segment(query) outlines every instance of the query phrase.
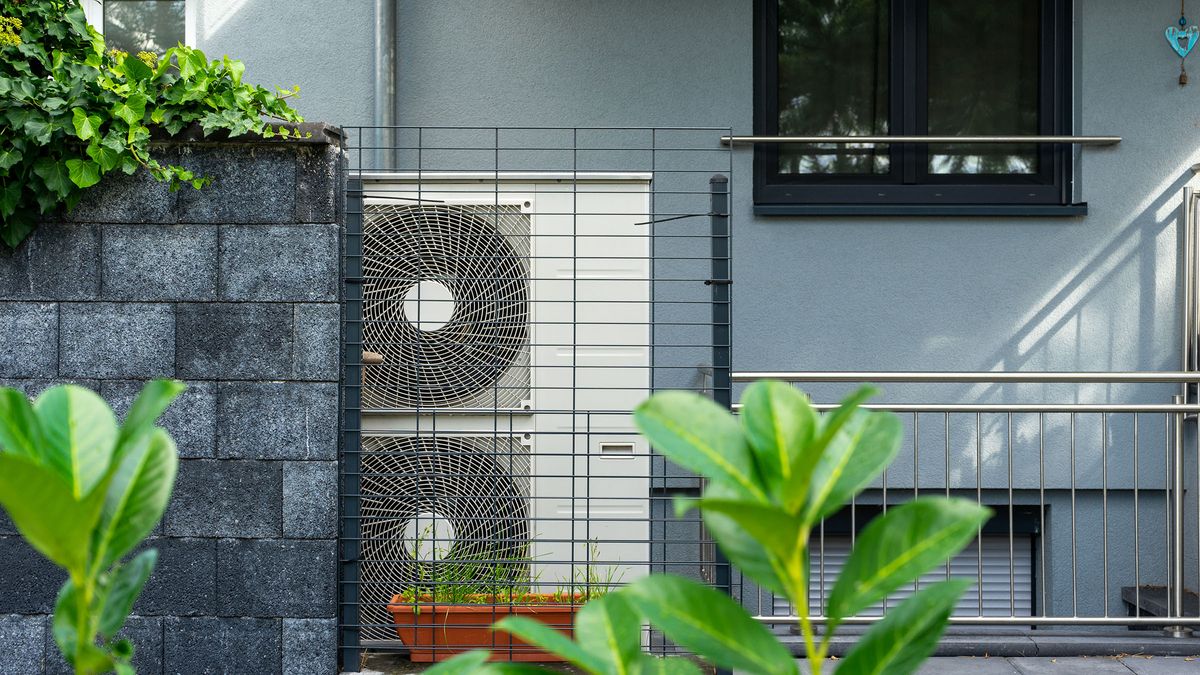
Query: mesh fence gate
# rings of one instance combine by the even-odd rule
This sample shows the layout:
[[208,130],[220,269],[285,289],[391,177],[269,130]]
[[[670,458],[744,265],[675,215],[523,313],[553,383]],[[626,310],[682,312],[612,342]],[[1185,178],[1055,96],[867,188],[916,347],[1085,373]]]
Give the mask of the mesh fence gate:
[[[437,661],[465,648],[489,648],[519,660],[539,660],[528,648],[482,628],[509,614],[533,613],[566,629],[574,608],[587,598],[652,572],[674,572],[728,587],[730,578],[695,518],[674,518],[672,497],[698,493],[698,480],[657,456],[635,432],[630,411],[655,389],[691,389],[730,404],[730,150],[720,145],[723,128],[350,128],[352,166],[343,265],[345,294],[341,468],[340,633],[343,666],[357,665],[362,649],[407,651],[414,661]],[[668,647],[647,632],[646,646],[661,652]]]

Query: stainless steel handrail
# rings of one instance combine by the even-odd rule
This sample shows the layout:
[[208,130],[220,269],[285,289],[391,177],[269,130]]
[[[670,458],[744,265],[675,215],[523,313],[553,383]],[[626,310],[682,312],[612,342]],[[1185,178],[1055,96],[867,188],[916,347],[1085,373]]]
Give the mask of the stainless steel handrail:
[[1123,139],[1119,136],[1028,135],[991,135],[969,136],[934,135],[843,135],[785,136],[732,135],[720,137],[723,145],[760,143],[775,144],[844,144],[855,143],[878,144],[913,143],[936,144],[1061,144],[1105,146],[1119,144]]
[[732,373],[733,382],[750,382],[763,379],[773,379],[796,383],[833,382],[916,383],[1193,383],[1200,382],[1200,372],[1170,371],[1133,371],[1111,372],[1088,371],[1072,372],[1013,372],[893,371],[748,371]]

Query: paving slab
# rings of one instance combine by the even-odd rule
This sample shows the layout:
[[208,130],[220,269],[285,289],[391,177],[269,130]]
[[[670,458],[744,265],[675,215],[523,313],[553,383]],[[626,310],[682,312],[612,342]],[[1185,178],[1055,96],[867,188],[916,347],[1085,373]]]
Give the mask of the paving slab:
[[1016,657],[1008,659],[1021,675],[1054,675],[1104,673],[1112,673],[1118,675],[1129,675],[1132,671],[1128,668],[1118,659],[1110,657],[1058,657],[1054,658],[1036,657]]
[[1200,673],[1200,657],[1167,657],[1145,656],[1131,656],[1120,659],[1124,665],[1137,675],[1176,675]]
[[918,671],[918,675],[956,675],[960,673],[968,673],[982,675],[1020,675],[1020,671],[1005,658],[993,657],[935,657],[926,661]]

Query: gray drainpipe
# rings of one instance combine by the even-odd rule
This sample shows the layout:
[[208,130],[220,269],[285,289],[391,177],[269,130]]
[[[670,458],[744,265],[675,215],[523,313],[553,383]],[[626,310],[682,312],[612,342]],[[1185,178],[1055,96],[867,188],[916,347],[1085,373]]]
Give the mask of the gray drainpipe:
[[397,8],[398,0],[375,0],[375,19],[374,108],[374,124],[379,128],[375,135],[374,167],[381,170],[394,168],[395,146],[395,131],[393,127],[396,123],[396,74],[397,66],[396,51]]

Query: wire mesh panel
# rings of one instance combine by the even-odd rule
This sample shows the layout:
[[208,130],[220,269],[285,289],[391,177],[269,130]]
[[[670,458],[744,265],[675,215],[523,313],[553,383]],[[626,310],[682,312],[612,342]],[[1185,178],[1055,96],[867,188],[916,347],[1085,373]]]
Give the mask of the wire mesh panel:
[[[675,519],[671,506],[674,496],[699,494],[699,480],[656,455],[633,426],[632,409],[657,389],[689,389],[729,400],[729,189],[732,165],[720,128],[424,128],[394,128],[394,147],[358,146],[347,210],[342,472],[341,637],[345,665],[363,648],[407,652],[414,661],[438,661],[470,648],[487,648],[512,660],[542,660],[546,656],[485,627],[505,616],[523,613],[568,630],[573,614],[584,601],[653,572],[668,571],[719,583],[730,578],[695,518]],[[377,137],[373,129],[348,128],[351,143]],[[647,631],[645,643],[661,651],[669,647]]]

